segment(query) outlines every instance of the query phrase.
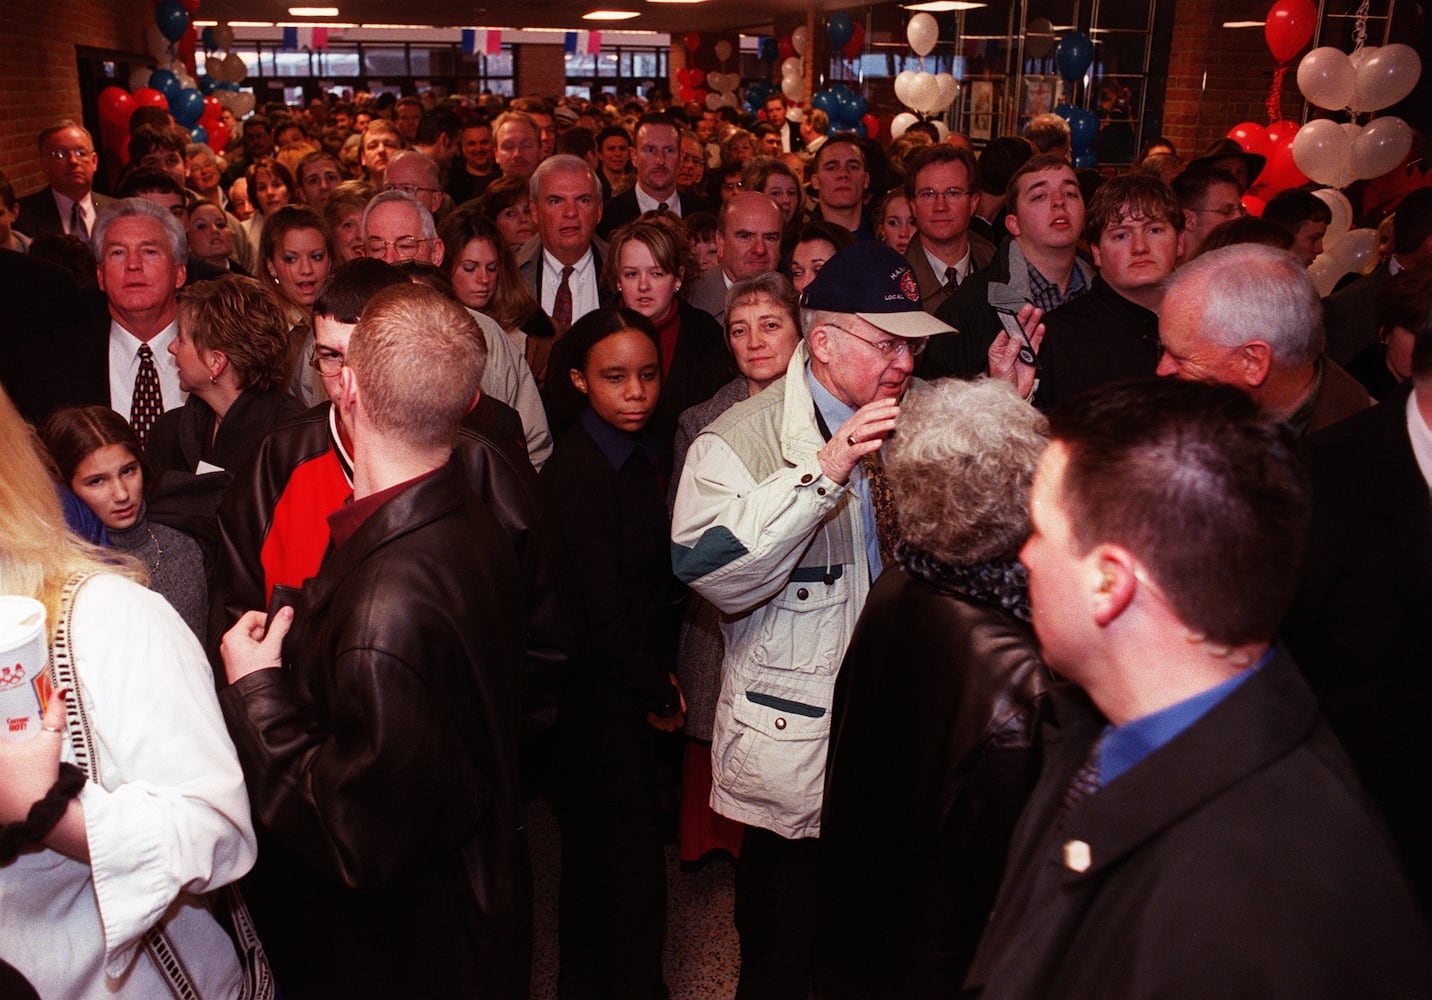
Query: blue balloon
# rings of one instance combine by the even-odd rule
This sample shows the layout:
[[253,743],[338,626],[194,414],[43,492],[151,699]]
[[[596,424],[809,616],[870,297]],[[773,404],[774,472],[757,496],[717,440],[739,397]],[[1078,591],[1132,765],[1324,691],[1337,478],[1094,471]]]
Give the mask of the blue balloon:
[[821,90],[811,96],[811,106],[825,112],[830,119],[834,120],[838,112],[838,103],[834,94],[829,90]]
[[204,99],[198,90],[191,88],[182,88],[169,102],[170,111],[177,123],[187,129],[193,127],[203,115],[205,108]]
[[854,35],[854,24],[849,14],[842,11],[832,15],[828,22],[828,36],[833,48],[842,49]]
[[865,97],[858,93],[852,94],[852,107],[853,121],[858,122],[863,118],[868,109],[868,103]]
[[851,130],[860,138],[863,139],[868,138],[867,129],[864,123],[856,122],[851,126]]
[[149,75],[148,86],[162,94],[171,103],[183,88],[176,74],[169,70],[157,69]]
[[768,62],[776,62],[779,56],[779,46],[777,40],[772,37],[764,37],[760,43],[760,57]]
[[1056,47],[1055,60],[1060,76],[1067,81],[1075,81],[1086,73],[1093,61],[1093,46],[1088,36],[1081,32],[1074,32],[1061,38]]
[[855,95],[845,83],[837,83],[829,88],[832,94],[842,103]]
[[1095,168],[1098,164],[1096,153],[1091,149],[1081,149],[1073,151],[1071,165],[1077,169]]
[[188,29],[190,21],[189,15],[179,0],[163,0],[155,10],[156,25],[163,36],[172,43],[180,40]]
[[189,129],[189,133],[193,142],[201,144],[208,144],[208,135],[206,129],[202,126],[196,125]]
[[1071,146],[1073,150],[1077,151],[1089,148],[1097,136],[1099,129],[1099,121],[1097,115],[1086,109],[1075,109],[1073,116],[1069,120],[1071,135]]
[[218,81],[213,80],[209,75],[200,73],[197,80],[201,94],[208,95],[214,92],[218,87]]
[[232,81],[223,81],[215,83],[215,89],[219,90],[223,90],[236,93],[241,90],[240,83]]
[[1071,121],[1076,109],[1071,105],[1067,103],[1062,103],[1055,106],[1052,113],[1063,119],[1067,122]]
[[218,49],[213,27],[205,27],[200,34],[200,40],[203,48],[207,53]]

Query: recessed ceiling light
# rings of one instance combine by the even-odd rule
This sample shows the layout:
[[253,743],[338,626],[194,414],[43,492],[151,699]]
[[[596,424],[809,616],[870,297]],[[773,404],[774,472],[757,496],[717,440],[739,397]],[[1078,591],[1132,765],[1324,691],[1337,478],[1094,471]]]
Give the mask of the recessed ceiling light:
[[639,12],[619,10],[594,10],[583,15],[583,19],[595,21],[617,21],[628,20],[640,16]]
[[298,17],[336,17],[339,13],[338,7],[310,7],[302,6],[288,8],[288,12],[291,16]]
[[1265,21],[1229,21],[1222,24],[1223,28],[1237,29],[1244,28],[1261,28],[1265,26]]
[[707,0],[646,0],[646,2],[656,4],[689,5],[707,2]]
[[928,0],[926,2],[902,5],[904,9],[927,12],[938,12],[967,11],[987,7],[986,3],[969,0]]

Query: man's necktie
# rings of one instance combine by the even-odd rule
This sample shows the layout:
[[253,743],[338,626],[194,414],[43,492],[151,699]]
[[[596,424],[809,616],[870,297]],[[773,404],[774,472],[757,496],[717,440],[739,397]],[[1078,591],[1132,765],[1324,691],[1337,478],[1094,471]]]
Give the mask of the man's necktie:
[[78,237],[87,242],[90,236],[80,204],[77,200],[72,206],[70,229],[70,234]]
[[552,318],[559,337],[565,334],[573,323],[573,300],[569,279],[574,270],[572,265],[564,265],[562,271],[562,277],[554,298],[553,313]]
[[882,461],[878,451],[865,455],[862,459],[875,516],[879,551],[883,566],[893,562],[895,548],[900,538],[899,526],[892,489],[885,474]]
[[945,281],[944,283],[946,287],[958,287],[958,272],[956,266],[948,266],[945,272]]
[[665,212],[669,210],[669,204],[663,201],[659,203],[658,207],[658,211]]
[[153,353],[148,343],[139,348],[140,367],[134,385],[130,423],[141,444],[146,444],[149,431],[153,423],[163,411],[163,400]]

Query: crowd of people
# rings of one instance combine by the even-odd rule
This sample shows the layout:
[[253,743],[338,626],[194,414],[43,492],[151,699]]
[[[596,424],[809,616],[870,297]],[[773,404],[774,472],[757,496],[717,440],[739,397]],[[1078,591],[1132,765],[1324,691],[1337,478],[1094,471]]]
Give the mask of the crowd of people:
[[20,199],[0,172],[0,437],[0,590],[45,604],[53,668],[36,690],[40,726],[0,735],[0,967],[5,996],[526,997],[533,904],[523,809],[550,795],[561,823],[560,997],[664,1000],[668,838],[685,866],[733,857],[741,999],[1259,995],[1414,997],[1431,990],[1432,751],[1424,732],[1432,691],[1432,187],[1401,199],[1373,264],[1321,300],[1309,275],[1332,213],[1308,191],[1279,192],[1256,220],[1242,206],[1263,159],[1224,141],[1185,162],[1165,139],[1147,143],[1129,172],[1075,171],[1056,115],[982,146],[922,123],[886,144],[831,129],[818,109],[796,121],[778,93],[757,114],[644,101],[361,99],[259,108],[217,154],[153,108],[135,112],[125,166],[103,163],[85,127],[58,121],[37,135],[46,188]]

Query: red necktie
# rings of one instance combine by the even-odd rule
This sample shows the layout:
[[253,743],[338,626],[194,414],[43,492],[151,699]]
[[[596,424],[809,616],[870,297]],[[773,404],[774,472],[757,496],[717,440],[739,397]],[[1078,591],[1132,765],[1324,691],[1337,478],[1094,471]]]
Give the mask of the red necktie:
[[130,421],[131,425],[142,446],[147,442],[147,435],[153,423],[164,409],[157,371],[152,350],[148,344],[144,344],[139,348],[140,368],[134,384]]
[[573,300],[569,279],[574,270],[572,265],[563,265],[561,281],[555,295],[553,309],[553,321],[559,337],[565,334],[573,323]]

